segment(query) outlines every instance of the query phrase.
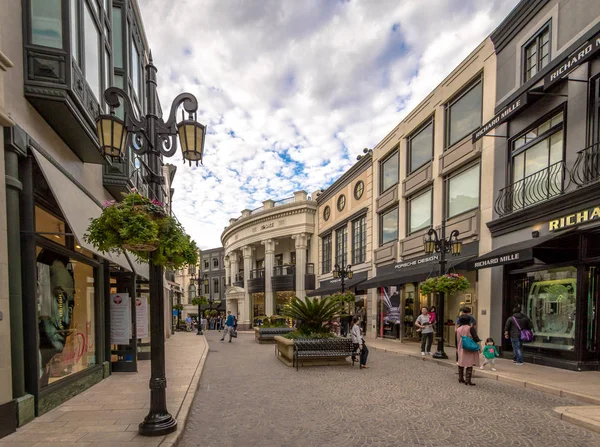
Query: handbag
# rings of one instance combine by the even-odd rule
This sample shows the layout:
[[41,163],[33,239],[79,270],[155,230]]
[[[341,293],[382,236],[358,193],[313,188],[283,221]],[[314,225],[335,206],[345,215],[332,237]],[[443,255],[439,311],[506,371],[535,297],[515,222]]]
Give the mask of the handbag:
[[531,342],[534,340],[534,336],[531,330],[527,329],[521,329],[521,328],[516,318],[514,316],[512,317],[517,327],[520,331],[520,339],[524,342]]
[[476,352],[480,350],[480,347],[471,337],[464,335],[461,337],[462,343],[462,349],[472,352]]
[[234,338],[237,338],[238,335],[236,330],[234,330],[231,332],[231,336]]

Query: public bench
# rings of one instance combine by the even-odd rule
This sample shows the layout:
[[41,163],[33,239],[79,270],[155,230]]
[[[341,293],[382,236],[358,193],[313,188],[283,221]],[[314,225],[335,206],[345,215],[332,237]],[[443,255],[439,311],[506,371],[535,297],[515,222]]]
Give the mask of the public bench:
[[274,336],[282,336],[292,331],[294,329],[287,327],[276,327],[274,328],[255,328],[255,341],[260,344],[265,343],[275,343]]
[[329,358],[341,358],[352,357],[352,366],[356,361],[353,355],[355,355],[352,339],[336,337],[337,338],[317,339],[298,339],[294,340],[293,367],[295,363],[297,371],[301,358],[318,359]]

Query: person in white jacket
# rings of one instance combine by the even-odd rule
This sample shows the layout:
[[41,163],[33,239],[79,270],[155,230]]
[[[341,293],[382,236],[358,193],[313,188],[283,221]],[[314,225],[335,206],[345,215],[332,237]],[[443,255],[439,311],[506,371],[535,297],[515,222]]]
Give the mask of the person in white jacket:
[[[354,347],[354,352],[357,353],[360,349],[360,369],[370,368],[366,364],[368,356],[369,351],[363,340],[361,335],[361,331],[358,317],[354,316],[352,322],[351,336]],[[355,356],[353,356],[353,360],[355,360]]]

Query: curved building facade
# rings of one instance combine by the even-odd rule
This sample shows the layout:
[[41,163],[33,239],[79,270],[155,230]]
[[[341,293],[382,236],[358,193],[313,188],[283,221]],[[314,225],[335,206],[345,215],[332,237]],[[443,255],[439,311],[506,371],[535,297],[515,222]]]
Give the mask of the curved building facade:
[[257,316],[279,314],[283,306],[289,302],[293,295],[304,299],[306,292],[315,289],[315,278],[314,263],[310,262],[317,249],[315,237],[317,203],[309,197],[306,191],[298,191],[291,197],[278,201],[266,200],[260,208],[253,210],[243,210],[240,218],[232,219],[222,234],[221,239],[225,252],[226,308],[238,317],[238,329],[249,329]]

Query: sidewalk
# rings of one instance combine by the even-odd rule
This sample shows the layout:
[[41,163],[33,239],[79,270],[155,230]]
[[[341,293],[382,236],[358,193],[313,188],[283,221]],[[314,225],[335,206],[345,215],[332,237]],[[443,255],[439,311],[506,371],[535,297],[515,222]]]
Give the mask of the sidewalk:
[[[481,377],[496,380],[575,400],[588,404],[588,406],[558,407],[554,409],[556,416],[577,425],[584,426],[589,429],[600,432],[600,372],[595,371],[585,372],[577,372],[526,363],[522,366],[516,366],[511,360],[499,358],[496,362],[497,372],[492,372],[487,366],[485,371],[475,367],[474,378]],[[455,354],[457,349],[449,347],[444,348],[449,360],[441,360],[435,359],[431,356],[421,356],[419,343],[413,342],[401,342],[397,340],[378,339],[367,341],[369,348],[412,357],[425,361],[432,361],[444,366],[456,369]]]
[[106,379],[21,428],[15,433],[0,440],[0,447],[17,446],[65,446],[155,447],[159,446],[168,447],[173,446],[182,432],[200,377],[208,351],[208,346],[203,336],[198,336],[194,333],[178,332],[166,341],[167,409],[178,421],[177,431],[167,436],[151,437],[140,436],[137,432],[139,424],[149,412],[150,392],[148,386],[150,375],[150,360],[138,362],[138,373],[115,373]]

